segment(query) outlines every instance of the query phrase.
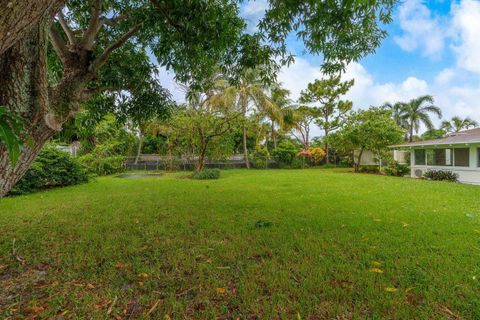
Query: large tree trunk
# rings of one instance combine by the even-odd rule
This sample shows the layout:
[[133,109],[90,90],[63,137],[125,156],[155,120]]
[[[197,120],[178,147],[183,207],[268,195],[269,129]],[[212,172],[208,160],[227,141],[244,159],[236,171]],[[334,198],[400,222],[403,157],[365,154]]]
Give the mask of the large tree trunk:
[[361,163],[361,160],[364,150],[363,146],[360,150],[356,160],[356,162],[354,158],[354,172],[359,172],[360,167]]
[[60,9],[64,4],[65,0],[0,0],[0,55],[19,41],[23,40],[24,37],[46,17],[52,18]]
[[32,28],[25,38],[17,43],[0,55],[0,103],[25,119],[26,134],[30,135],[31,143],[26,143],[14,168],[9,161],[8,153],[4,146],[0,146],[0,197],[5,196],[19,179],[24,175],[44,145],[53,135],[55,131],[46,125],[45,118],[49,103],[46,66],[46,51],[47,37],[45,29],[48,22],[46,18],[45,21]]
[[276,138],[275,125],[273,119],[271,122],[271,136],[274,150],[275,149],[277,149],[277,143]]
[[207,146],[206,144],[202,146],[201,151],[199,155],[198,162],[197,161],[197,166],[196,170],[198,171],[202,171],[204,169],[205,165],[205,161],[206,155]]
[[138,164],[138,163],[141,153],[143,142],[143,138],[144,136],[142,132],[140,130],[139,137],[139,141],[137,150],[137,154],[136,155],[134,165]]
[[245,165],[248,170],[250,167],[250,165],[248,157],[247,137],[247,130],[245,125],[243,125],[243,149]]
[[413,125],[414,127],[413,120],[410,125],[409,132],[409,142],[412,142],[413,140]]
[[0,148],[0,198],[8,194],[13,187],[25,174],[38,155],[45,143],[54,135],[55,131],[54,131],[45,125],[42,125],[29,132],[32,139],[32,144],[23,149],[17,163],[13,168],[4,148]]
[[324,145],[325,153],[325,158],[326,164],[328,164],[330,163],[329,158],[329,150],[328,137],[329,131],[325,129],[325,141]]

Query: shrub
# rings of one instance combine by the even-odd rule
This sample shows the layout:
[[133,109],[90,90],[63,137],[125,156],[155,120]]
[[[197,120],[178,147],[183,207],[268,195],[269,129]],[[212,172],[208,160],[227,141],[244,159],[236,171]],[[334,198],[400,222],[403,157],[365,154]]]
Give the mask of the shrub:
[[359,172],[362,173],[367,173],[378,174],[379,172],[379,167],[375,165],[362,165],[361,167],[360,165]]
[[425,171],[424,176],[425,178],[430,180],[445,181],[457,182],[459,177],[457,173],[454,173],[450,171],[442,170],[430,170],[426,172]]
[[384,168],[384,171],[387,176],[394,176],[403,177],[408,174],[410,173],[410,167],[406,165],[399,164],[399,163],[395,161],[391,163],[390,162],[389,166]]
[[324,159],[326,154],[323,148],[316,147],[312,147],[308,150],[311,155],[311,158],[314,164],[317,165]]
[[193,179],[204,180],[219,179],[221,173],[219,169],[205,169],[203,170],[194,172],[194,173],[192,176]]
[[268,161],[271,159],[270,154],[266,146],[256,146],[254,152],[252,156],[252,163],[254,168],[260,168],[264,169],[268,168]]
[[79,163],[67,153],[59,150],[54,146],[46,146],[40,153],[30,168],[22,179],[15,185],[9,194],[16,195],[30,193],[42,189],[72,185],[88,182],[88,173]]
[[79,163],[81,163],[88,171],[88,172],[99,176],[112,174],[122,172],[125,170],[124,162],[126,157],[120,156],[114,156],[100,157],[93,154],[87,154],[78,158]]
[[[297,146],[291,142],[285,141],[281,143],[277,146],[277,147],[272,153],[274,160],[278,163],[279,167],[291,167],[294,165],[295,159],[297,159],[297,155],[299,151]],[[296,163],[295,163],[296,166],[298,164]]]

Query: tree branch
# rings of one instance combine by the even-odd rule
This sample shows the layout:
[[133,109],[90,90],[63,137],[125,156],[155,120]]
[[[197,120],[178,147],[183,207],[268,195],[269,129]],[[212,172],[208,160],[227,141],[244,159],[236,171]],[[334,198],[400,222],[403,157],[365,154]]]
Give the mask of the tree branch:
[[49,36],[52,44],[58,56],[64,65],[65,65],[67,58],[67,54],[68,50],[65,44],[65,42],[62,38],[60,34],[53,24],[52,24],[49,31]]
[[105,50],[100,57],[95,60],[91,65],[90,67],[90,71],[94,72],[100,68],[108,59],[111,53],[115,50],[120,47],[140,30],[141,24],[137,24],[126,33],[119,38],[113,43],[108,47]]
[[99,20],[101,20],[101,24],[104,24],[110,26],[114,26],[120,22],[126,19],[129,15],[129,13],[125,13],[116,17],[110,18],[103,17]]
[[62,11],[61,10],[58,14],[58,19],[63,29],[66,34],[69,41],[70,45],[72,45],[76,44],[76,38],[73,32],[70,28],[64,16]]
[[118,89],[113,87],[107,86],[101,86],[94,88],[90,88],[84,89],[80,96],[79,100],[84,101],[90,99],[99,94],[105,92],[109,91],[111,92],[116,90]]
[[183,25],[179,24],[180,23],[175,22],[165,9],[159,2],[158,0],[151,0],[151,2],[153,5],[167,21],[168,23],[178,31],[182,31],[183,29]]
[[96,36],[102,25],[100,17],[101,11],[101,0],[95,0],[91,8],[91,15],[88,28],[85,32],[83,37],[82,44],[83,48],[87,50],[91,50]]

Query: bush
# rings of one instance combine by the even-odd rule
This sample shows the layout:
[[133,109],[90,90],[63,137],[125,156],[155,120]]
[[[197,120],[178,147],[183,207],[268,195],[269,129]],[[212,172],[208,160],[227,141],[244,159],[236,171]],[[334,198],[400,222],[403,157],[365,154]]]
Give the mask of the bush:
[[298,165],[298,160],[296,164],[295,158],[297,160],[297,155],[300,149],[294,144],[285,140],[284,142],[280,143],[276,149],[272,153],[274,160],[278,163],[279,167],[292,167]]
[[256,146],[253,154],[251,160],[252,164],[254,168],[259,168],[264,169],[268,168],[268,162],[271,158],[268,150],[266,146]]
[[375,165],[362,165],[361,167],[360,165],[359,172],[361,173],[365,173],[378,174],[379,172],[379,167]]
[[221,173],[219,169],[205,169],[203,170],[194,172],[194,173],[192,176],[193,179],[204,180],[219,179]]
[[78,158],[79,163],[81,163],[88,171],[90,173],[101,176],[106,175],[122,172],[125,170],[124,162],[126,157],[122,156],[114,156],[100,157],[93,154],[87,154]]
[[394,176],[403,177],[408,174],[410,173],[410,167],[406,165],[402,165],[395,161],[394,162],[389,164],[389,166],[384,168],[385,174],[388,176]]
[[312,147],[308,150],[311,155],[312,162],[316,165],[317,165],[324,159],[326,154],[324,149],[322,148],[316,147]]
[[459,175],[450,171],[442,170],[430,170],[424,173],[424,178],[431,180],[457,182],[458,180]]
[[73,185],[88,182],[88,173],[79,163],[67,153],[59,150],[54,146],[46,146],[40,153],[30,168],[22,179],[15,185],[9,194],[16,195],[30,193],[42,189]]

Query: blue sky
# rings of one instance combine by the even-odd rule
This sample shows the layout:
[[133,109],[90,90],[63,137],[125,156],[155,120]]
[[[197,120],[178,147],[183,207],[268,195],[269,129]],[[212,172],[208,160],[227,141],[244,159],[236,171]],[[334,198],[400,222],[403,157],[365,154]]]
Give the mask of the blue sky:
[[[456,115],[469,116],[480,122],[480,1],[470,0],[459,0],[455,1],[439,0],[426,1],[418,0],[404,0],[396,7],[393,17],[393,23],[385,27],[389,34],[377,51],[358,62],[349,65],[344,76],[345,80],[355,78],[355,85],[346,97],[354,102],[354,108],[367,108],[371,105],[378,105],[384,102],[406,101],[424,94],[430,94],[434,96],[437,105],[443,109],[444,119]],[[321,58],[302,53],[302,44],[293,37],[289,37],[288,47],[297,57],[295,63],[288,68],[284,68],[278,78],[292,93],[292,98],[297,98],[299,93],[309,82],[322,77],[320,70]],[[267,0],[248,1],[242,8],[242,15],[248,22],[249,31],[253,30],[267,7]],[[171,83],[166,85],[173,89],[176,100],[182,100],[182,94],[176,91]],[[439,123],[441,119],[436,119],[435,123]]]

